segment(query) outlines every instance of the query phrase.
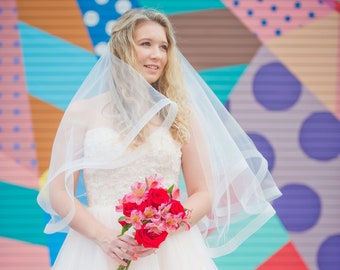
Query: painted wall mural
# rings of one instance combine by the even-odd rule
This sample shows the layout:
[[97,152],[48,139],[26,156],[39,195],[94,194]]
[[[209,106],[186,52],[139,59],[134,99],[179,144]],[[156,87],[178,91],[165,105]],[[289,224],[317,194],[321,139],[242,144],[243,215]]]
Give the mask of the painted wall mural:
[[55,133],[63,111],[80,84],[100,55],[109,38],[110,30],[116,19],[128,9],[136,7],[155,7],[168,14],[174,25],[180,49],[242,126],[268,161],[270,169],[284,195],[273,203],[278,214],[233,253],[215,260],[220,269],[246,270],[305,269],[335,270],[340,268],[340,23],[340,1],[326,0],[250,0],[190,0],[186,1],[116,0],[1,0],[0,5],[0,269],[50,269],[65,235],[61,233],[50,235],[42,234],[47,218],[35,202],[38,191],[46,180],[50,151]]

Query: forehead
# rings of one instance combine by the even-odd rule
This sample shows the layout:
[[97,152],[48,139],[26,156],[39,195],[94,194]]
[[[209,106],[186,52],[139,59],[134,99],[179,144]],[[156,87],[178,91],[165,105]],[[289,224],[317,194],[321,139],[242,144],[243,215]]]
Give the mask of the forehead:
[[169,41],[167,39],[166,32],[164,27],[158,23],[153,21],[144,21],[139,23],[135,26],[134,37],[135,40],[144,39],[151,39],[165,42]]

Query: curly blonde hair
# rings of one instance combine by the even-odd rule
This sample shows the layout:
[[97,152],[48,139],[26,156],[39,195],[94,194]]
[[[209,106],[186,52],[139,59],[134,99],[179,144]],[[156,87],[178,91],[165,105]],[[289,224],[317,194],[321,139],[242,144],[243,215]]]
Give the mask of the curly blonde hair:
[[170,129],[171,134],[173,138],[183,144],[188,142],[189,138],[189,120],[190,112],[184,86],[184,82],[180,64],[179,56],[177,50],[175,37],[173,28],[171,23],[167,16],[156,10],[152,9],[132,9],[123,14],[113,27],[111,34],[110,43],[111,52],[116,56],[133,67],[135,64],[136,58],[134,37],[136,26],[143,22],[148,21],[156,22],[164,28],[168,44],[168,59],[163,72],[158,81],[152,84],[154,88],[178,105],[178,113]]

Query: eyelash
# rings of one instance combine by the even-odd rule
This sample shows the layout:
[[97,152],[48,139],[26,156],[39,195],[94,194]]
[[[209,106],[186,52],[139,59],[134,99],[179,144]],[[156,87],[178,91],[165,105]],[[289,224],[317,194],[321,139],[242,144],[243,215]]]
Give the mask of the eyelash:
[[[149,42],[144,42],[140,44],[143,46],[149,46],[152,44]],[[162,45],[161,48],[166,51],[168,51],[168,46],[164,45]]]

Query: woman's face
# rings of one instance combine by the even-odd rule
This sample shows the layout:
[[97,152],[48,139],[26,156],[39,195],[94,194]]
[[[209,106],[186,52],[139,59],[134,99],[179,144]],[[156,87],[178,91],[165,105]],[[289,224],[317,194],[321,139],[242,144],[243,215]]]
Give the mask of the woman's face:
[[145,80],[151,84],[155,82],[159,79],[163,72],[168,59],[168,44],[165,31],[163,27],[159,24],[155,22],[151,21],[146,21],[137,25],[135,29],[134,41],[136,45],[135,47],[136,57],[136,65],[135,67],[141,74],[145,79]]

